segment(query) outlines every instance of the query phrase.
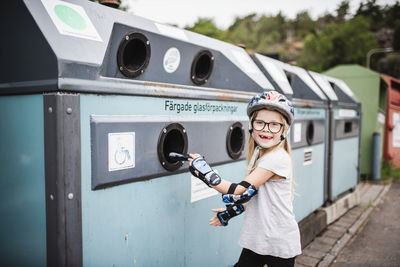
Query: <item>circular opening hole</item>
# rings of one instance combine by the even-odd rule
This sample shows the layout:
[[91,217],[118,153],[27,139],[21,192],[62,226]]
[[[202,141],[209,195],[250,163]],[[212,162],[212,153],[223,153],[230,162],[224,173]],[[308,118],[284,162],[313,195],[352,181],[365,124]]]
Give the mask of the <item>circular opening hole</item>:
[[198,53],[193,61],[191,71],[191,78],[194,83],[198,85],[204,84],[210,76],[212,72],[213,66],[213,58],[212,54],[208,51],[202,51]]
[[177,123],[173,123],[164,128],[163,128],[160,134],[157,147],[157,151],[160,163],[161,163],[162,167],[169,171],[174,171],[178,169],[183,165],[182,161],[177,161],[169,157],[170,152],[174,152],[183,154],[187,153],[188,141],[187,135],[185,130],[183,126]]
[[244,138],[245,140],[242,124],[239,122],[237,122],[232,125],[229,128],[227,135],[226,143],[228,154],[232,159],[238,159],[240,156],[243,150],[244,146]]
[[200,57],[197,62],[195,68],[195,76],[199,79],[205,79],[208,75],[210,71],[211,61],[211,59],[209,55],[205,54],[201,56]]
[[243,143],[243,133],[241,128],[237,127],[232,130],[230,141],[230,145],[233,152],[236,153],[241,152],[242,147]]
[[312,122],[310,122],[307,127],[306,137],[307,141],[308,144],[311,145],[313,141],[314,135],[314,126]]
[[118,67],[121,73],[127,77],[135,78],[143,73],[149,63],[151,51],[148,39],[144,35],[140,33],[135,32],[124,36],[123,40],[122,40],[118,49],[117,59]]
[[164,140],[163,149],[163,153],[166,160],[170,163],[176,163],[177,161],[172,159],[169,157],[169,153],[172,152],[183,153],[184,151],[185,146],[184,137],[180,131],[175,129],[167,133],[165,138]]
[[129,41],[126,46],[123,52],[123,64],[128,71],[136,72],[140,70],[144,65],[146,61],[147,52],[145,43],[142,40],[138,39],[134,39],[130,41]]

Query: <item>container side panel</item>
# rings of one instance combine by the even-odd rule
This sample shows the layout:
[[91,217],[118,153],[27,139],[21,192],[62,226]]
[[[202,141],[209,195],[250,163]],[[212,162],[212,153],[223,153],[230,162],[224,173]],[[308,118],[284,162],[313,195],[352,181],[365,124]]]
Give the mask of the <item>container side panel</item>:
[[[191,203],[191,181],[189,172],[121,185],[99,190],[91,190],[91,156],[90,115],[143,115],[156,117],[162,115],[196,116],[202,114],[220,116],[212,111],[204,111],[194,114],[193,110],[185,111],[169,110],[165,105],[165,99],[152,97],[81,95],[82,185],[83,266],[127,266],[131,265],[144,266],[213,266],[216,262],[220,266],[227,266],[233,264],[241,249],[237,244],[240,231],[240,219],[233,221],[229,232],[208,226],[208,219],[213,216],[211,209],[224,206],[218,195]],[[244,161],[238,161],[232,163],[216,166],[223,176],[238,181],[244,177],[239,174],[245,171]],[[237,105],[241,115],[245,115],[246,103],[233,103]],[[146,163],[151,168],[156,168],[160,165],[159,161]],[[148,144],[148,151],[156,150],[156,144]],[[229,251],[225,251],[225,244],[229,244]],[[135,140],[139,146],[140,140]],[[187,168],[186,162],[182,168]],[[135,154],[135,158],[142,155]],[[210,264],[204,264],[206,260]]]
[[44,158],[43,95],[27,95],[25,96],[14,96],[0,97],[0,111],[2,115],[0,119],[2,127],[0,134],[0,146],[1,150],[0,159],[0,216],[1,220],[0,261],[0,266],[46,266],[46,229]]
[[294,169],[295,191],[295,197],[293,205],[297,221],[300,221],[304,218],[323,205],[324,201],[324,177],[325,169],[324,171],[325,162],[325,143],[316,145],[292,150],[292,156]]
[[353,188],[357,185],[358,153],[359,137],[355,137],[341,140],[335,140],[333,146],[333,153],[332,176],[332,198],[335,199],[341,194]]

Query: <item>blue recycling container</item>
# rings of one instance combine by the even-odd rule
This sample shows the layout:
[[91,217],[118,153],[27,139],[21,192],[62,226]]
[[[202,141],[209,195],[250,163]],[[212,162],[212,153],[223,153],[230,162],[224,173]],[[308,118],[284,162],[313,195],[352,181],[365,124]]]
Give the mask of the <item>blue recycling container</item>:
[[292,102],[294,106],[295,119],[290,130],[290,139],[294,169],[295,188],[294,211],[298,222],[310,215],[324,204],[327,199],[327,172],[328,160],[327,156],[328,146],[328,131],[329,127],[327,118],[328,114],[328,101],[325,95],[308,74],[307,71],[299,67],[290,65],[263,55],[255,53],[253,59],[276,89],[287,96]]
[[195,152],[203,154],[222,177],[238,182],[245,176],[245,157],[248,120],[246,114],[247,103],[254,94],[274,88],[243,49],[214,39],[142,18],[88,1],[21,0],[7,2],[0,12],[2,18],[10,27],[1,27],[0,32],[6,39],[1,44],[0,110],[4,127],[0,133],[0,146],[4,152],[0,162],[1,219],[0,266],[230,266],[236,261],[241,249],[237,243],[242,218],[233,219],[228,228],[215,228],[208,226],[208,220],[214,215],[210,209],[223,206],[220,196],[189,174],[187,164],[168,158],[170,152]]
[[342,80],[310,71],[310,75],[327,95],[329,100],[329,122],[330,126],[329,137],[329,146],[328,197],[329,202],[334,201],[355,188],[359,181],[360,167],[360,146],[361,124],[361,104],[347,85]]

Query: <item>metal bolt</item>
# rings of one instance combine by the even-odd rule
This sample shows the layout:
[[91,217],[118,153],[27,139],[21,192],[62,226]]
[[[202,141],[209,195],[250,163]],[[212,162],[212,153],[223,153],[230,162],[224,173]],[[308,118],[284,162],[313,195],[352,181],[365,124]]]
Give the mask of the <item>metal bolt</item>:
[[206,82],[208,82],[207,78],[205,81]]
[[196,76],[192,76],[192,79],[196,78],[194,77]]
[[124,37],[126,38],[124,39],[129,40],[129,36],[128,35]]
[[230,126],[230,130],[233,130],[233,128],[234,127]]
[[69,193],[68,195],[68,199],[72,200],[74,196],[73,193]]
[[151,42],[147,41],[146,44],[149,45],[150,43]]
[[183,129],[183,133],[186,133],[186,129]]
[[162,165],[165,165],[167,163],[163,162],[162,161]]
[[121,65],[119,68],[122,72],[123,68]]
[[53,109],[52,111],[52,107],[49,107],[48,110],[49,113],[52,113]]
[[214,60],[214,57],[211,57],[211,60]]
[[72,114],[72,108],[67,108],[67,111],[66,109],[67,114]]
[[167,131],[165,127],[163,130],[163,133],[166,133]]
[[50,200],[54,200],[54,197],[51,193],[49,197],[50,197]]
[[143,71],[145,70],[141,70],[141,73],[145,72]]

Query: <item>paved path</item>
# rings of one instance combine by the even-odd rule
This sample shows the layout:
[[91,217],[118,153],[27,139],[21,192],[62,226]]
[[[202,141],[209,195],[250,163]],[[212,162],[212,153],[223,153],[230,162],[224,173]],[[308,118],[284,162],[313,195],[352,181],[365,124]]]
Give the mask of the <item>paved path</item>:
[[[329,225],[326,230],[317,237],[308,245],[303,250],[303,254],[297,257],[295,267],[306,267],[320,266],[318,267],[330,266],[338,255],[350,240],[355,236],[358,231],[365,223],[373,211],[375,206],[381,201],[390,189],[391,185],[378,184],[360,183],[358,186],[357,190],[360,190],[360,204],[350,210],[334,222]],[[339,264],[338,260],[336,263]]]
[[377,205],[364,227],[361,228],[359,233],[349,242],[339,254],[331,266],[334,267],[359,266],[400,266],[400,182],[393,184],[387,195],[382,202]]

